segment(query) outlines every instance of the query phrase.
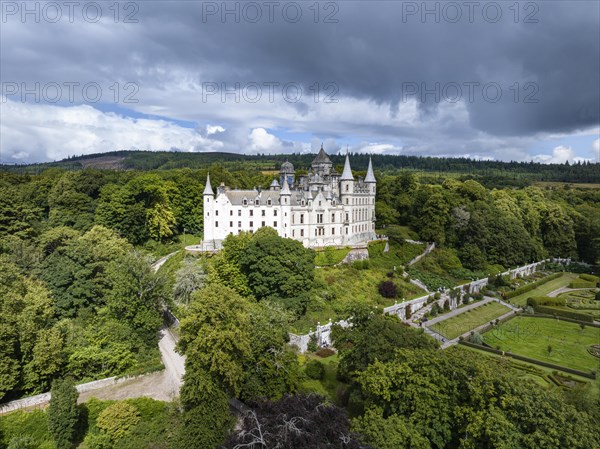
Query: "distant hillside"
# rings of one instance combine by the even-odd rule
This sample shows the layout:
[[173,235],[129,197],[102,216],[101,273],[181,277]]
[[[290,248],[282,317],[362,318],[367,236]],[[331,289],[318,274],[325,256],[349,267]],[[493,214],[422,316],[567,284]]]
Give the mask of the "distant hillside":
[[[310,154],[248,155],[232,153],[193,153],[171,152],[129,151],[114,152],[73,157],[61,161],[38,164],[16,165],[0,165],[0,170],[35,174],[52,167],[70,170],[75,170],[89,168],[123,170],[162,170],[182,168],[198,169],[218,165],[234,170],[254,170],[269,171],[278,170],[281,163],[288,160],[301,169],[307,168],[314,157]],[[503,184],[510,183],[517,185],[535,182],[554,182],[600,184],[600,163],[559,164],[543,164],[528,162],[481,161],[465,158],[442,158],[394,155],[371,155],[374,166],[378,172],[393,173],[401,169],[442,174],[447,173],[458,173],[486,180],[493,185],[495,179]],[[353,170],[367,170],[369,154],[351,154]],[[343,164],[343,155],[330,155],[334,164],[339,166]]]

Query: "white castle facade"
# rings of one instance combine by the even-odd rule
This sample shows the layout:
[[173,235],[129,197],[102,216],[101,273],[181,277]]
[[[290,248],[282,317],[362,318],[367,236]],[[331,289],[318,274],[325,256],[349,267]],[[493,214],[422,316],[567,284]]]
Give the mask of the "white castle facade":
[[204,238],[202,244],[202,250],[219,250],[223,240],[230,234],[237,234],[242,231],[254,231],[266,226],[274,228],[281,237],[290,238],[300,241],[306,247],[315,248],[327,246],[357,246],[375,238],[375,205],[376,183],[371,161],[365,178],[354,179],[347,155],[342,175],[336,173],[332,163],[322,147],[311,165],[307,175],[296,178],[293,165],[287,161],[281,165],[280,179],[272,182],[268,190],[255,189],[249,190],[233,190],[221,185],[215,194],[207,177],[204,193]]

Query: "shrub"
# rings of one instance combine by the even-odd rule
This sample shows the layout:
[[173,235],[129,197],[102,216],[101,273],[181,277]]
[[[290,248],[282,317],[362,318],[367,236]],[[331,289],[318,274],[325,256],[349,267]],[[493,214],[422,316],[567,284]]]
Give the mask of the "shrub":
[[383,281],[379,283],[378,289],[380,294],[385,298],[396,298],[398,295],[398,289],[396,285],[393,281]]
[[29,436],[23,435],[25,436],[21,436],[13,437],[7,447],[7,449],[36,449],[39,447],[35,440]]
[[84,444],[86,449],[113,449],[113,444],[107,434],[99,433],[88,433],[84,440]]
[[595,288],[597,283],[584,280],[573,280],[569,285],[570,288]]
[[329,348],[321,348],[316,351],[316,355],[322,358],[326,358],[331,356],[335,354],[335,352],[333,349]]
[[565,306],[567,301],[563,298],[553,297],[542,296],[537,297],[531,297],[527,299],[527,305],[531,306],[531,307],[535,308],[539,306]]
[[77,400],[79,395],[72,380],[68,379],[58,379],[53,382],[51,393],[51,398],[49,404],[47,415],[48,419],[48,428],[55,441],[57,449],[70,449],[76,433],[76,429],[79,417],[77,406]]
[[96,422],[98,428],[102,430],[114,441],[118,441],[130,432],[140,421],[140,415],[138,409],[134,406],[126,402],[117,402],[107,408],[100,413]]
[[523,286],[518,288],[514,291],[508,292],[505,295],[506,298],[512,298],[533,290],[539,286],[544,284],[561,276],[562,276],[562,273],[555,273],[551,275],[543,278],[539,280]]
[[324,364],[317,360],[309,360],[305,366],[305,372],[308,377],[312,379],[318,380],[322,380],[325,374],[325,369]]
[[307,350],[310,352],[314,352],[318,349],[317,338],[315,334],[311,335],[307,346]]
[[580,274],[579,279],[590,282],[596,283],[600,282],[600,278],[597,276],[596,276],[589,274]]
[[589,322],[593,322],[593,317],[589,315],[581,313],[569,311],[570,310],[561,309],[545,306],[539,306],[535,308],[535,312],[542,314],[546,314],[563,317],[579,321]]
[[434,295],[434,297],[436,300],[441,298],[441,294],[440,292],[436,292]]

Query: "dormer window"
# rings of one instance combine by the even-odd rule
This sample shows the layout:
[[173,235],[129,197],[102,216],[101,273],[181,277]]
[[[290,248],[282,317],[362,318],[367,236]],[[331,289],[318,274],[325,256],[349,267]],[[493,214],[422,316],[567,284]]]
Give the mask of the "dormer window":
[[270,206],[272,205],[272,200],[269,198],[267,201],[267,205]]
[[255,205],[258,205],[256,206],[260,205],[260,200],[258,199],[255,200]]
[[248,201],[245,197],[243,200],[243,205],[246,206],[248,205]]

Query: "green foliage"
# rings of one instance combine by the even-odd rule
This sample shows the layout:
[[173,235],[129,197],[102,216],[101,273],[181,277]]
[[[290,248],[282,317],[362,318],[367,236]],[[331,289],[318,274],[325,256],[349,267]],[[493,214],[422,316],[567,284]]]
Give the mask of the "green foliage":
[[349,254],[350,248],[343,248],[339,249],[332,247],[326,247],[321,251],[317,251],[314,262],[316,266],[331,266],[335,265],[339,263]]
[[102,411],[98,416],[96,423],[97,427],[107,434],[112,441],[117,441],[121,439],[130,432],[140,422],[140,414],[136,407],[126,402],[116,402]]
[[21,442],[20,440],[29,439],[34,440],[34,449],[55,449],[55,444],[49,432],[46,412],[41,410],[34,410],[32,411],[17,411],[4,415],[0,415],[0,447],[6,447],[12,444],[17,444]]
[[181,390],[181,401],[184,410],[181,424],[177,432],[174,447],[183,449],[192,447],[213,448],[222,442],[231,429],[234,420],[229,411],[228,395],[214,383],[209,374],[204,369],[188,359],[186,363],[186,372],[184,376],[184,384]]
[[240,258],[240,270],[247,276],[249,286],[257,299],[275,299],[297,297],[300,292],[308,291],[312,288],[314,280],[314,251],[305,248],[299,241],[279,237],[274,231],[267,228],[262,228],[253,237]]
[[430,443],[427,439],[414,429],[411,423],[402,416],[394,414],[384,418],[383,410],[379,408],[371,408],[366,411],[364,415],[353,420],[352,426],[355,431],[363,435],[363,440],[377,449],[396,449],[400,448],[423,449],[429,449],[432,447]]
[[308,377],[315,380],[322,380],[325,374],[325,368],[323,364],[318,360],[312,360],[306,361],[305,368],[305,372]]
[[384,426],[385,420],[402,418],[416,441],[428,440],[432,447],[458,447],[474,449],[484,447],[539,448],[559,448],[565,446],[582,449],[600,444],[600,435],[588,414],[579,412],[563,402],[556,392],[546,390],[532,383],[519,381],[500,361],[457,349],[430,351],[404,349],[398,350],[395,358],[387,362],[375,361],[358,378],[367,409],[383,410],[383,414],[368,415],[371,426]]
[[577,289],[582,288],[595,288],[597,284],[596,282],[593,282],[585,280],[574,280],[576,281],[572,281],[569,285],[569,288],[573,288]]
[[161,313],[163,303],[166,296],[165,287],[165,279],[160,273],[155,273],[150,266],[150,259],[137,252],[127,254],[119,263],[113,263],[110,268],[111,289],[107,296],[107,308],[114,317],[126,322],[145,340],[153,340],[162,322]]
[[527,305],[535,308],[538,306],[548,305],[549,306],[565,306],[567,301],[563,298],[557,297],[537,296],[539,297],[531,297],[527,299]]
[[68,379],[57,379],[52,383],[51,397],[48,408],[47,416],[48,418],[48,428],[56,444],[57,449],[71,449],[77,428],[79,417],[77,406],[77,400],[79,395],[72,380]]
[[525,285],[505,294],[506,299],[515,297],[533,290],[542,285],[553,280],[561,277],[563,273],[555,273],[545,277],[539,280]]
[[8,443],[7,449],[37,449],[38,445],[32,437],[26,436],[18,436],[20,437],[15,437],[11,439],[9,445]]
[[184,259],[183,265],[181,267],[175,274],[175,280],[173,288],[173,296],[176,303],[183,305],[188,305],[191,298],[191,294],[205,285],[208,277],[202,265],[195,261]]
[[600,277],[589,274],[587,274],[583,273],[585,274],[580,274],[579,277],[582,280],[594,283],[596,283],[600,282]]
[[437,348],[438,344],[435,340],[428,336],[421,330],[416,330],[399,321],[395,316],[379,314],[372,314],[360,319],[360,316],[353,320],[353,327],[343,328],[339,326],[334,326],[332,333],[334,345],[338,350],[341,358],[338,371],[338,375],[343,379],[350,379],[366,369],[374,360],[386,361],[394,358],[394,349],[406,347],[428,349]]

